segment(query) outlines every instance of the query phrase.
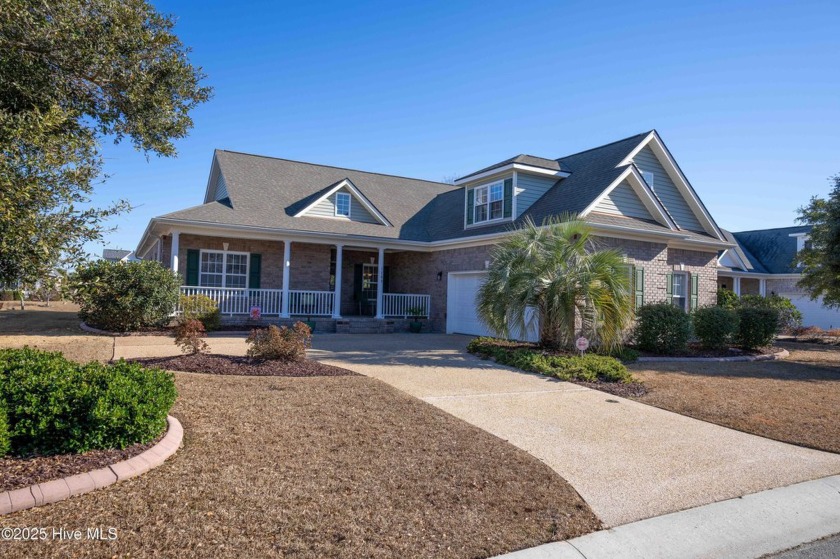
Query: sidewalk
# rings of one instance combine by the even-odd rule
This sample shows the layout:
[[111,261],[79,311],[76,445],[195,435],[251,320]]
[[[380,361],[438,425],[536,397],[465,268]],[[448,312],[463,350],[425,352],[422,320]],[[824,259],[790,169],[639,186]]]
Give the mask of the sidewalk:
[[835,534],[840,533],[840,475],[791,485],[636,522],[562,542],[548,544],[500,556],[509,559],[754,559]]

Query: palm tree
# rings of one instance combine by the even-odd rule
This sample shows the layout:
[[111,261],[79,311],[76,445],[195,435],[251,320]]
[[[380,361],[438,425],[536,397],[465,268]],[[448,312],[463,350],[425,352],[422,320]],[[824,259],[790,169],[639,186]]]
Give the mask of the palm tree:
[[530,326],[528,308],[534,308],[539,321],[541,345],[551,348],[573,349],[578,334],[589,338],[603,349],[609,351],[621,346],[624,332],[633,318],[633,302],[629,288],[630,273],[621,253],[616,250],[599,250],[588,224],[574,215],[565,215],[545,221],[544,226],[537,226],[530,220],[494,248],[487,280],[477,294],[478,313],[488,326],[499,335],[509,337],[512,327],[523,331]]

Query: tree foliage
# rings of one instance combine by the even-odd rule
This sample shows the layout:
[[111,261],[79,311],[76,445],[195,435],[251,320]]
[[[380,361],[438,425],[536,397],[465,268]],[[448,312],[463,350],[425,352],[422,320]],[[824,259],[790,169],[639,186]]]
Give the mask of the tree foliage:
[[599,250],[586,223],[573,216],[565,216],[548,221],[541,227],[529,221],[494,248],[487,280],[480,289],[477,298],[479,315],[493,331],[506,337],[511,336],[511,326],[525,331],[529,307],[536,309],[539,321],[541,343],[547,347],[573,349],[577,335],[586,335],[607,352],[621,346],[625,332],[633,316],[633,303],[629,290],[629,275],[621,253],[615,250]]
[[797,254],[796,261],[802,268],[802,278],[797,285],[806,291],[813,300],[822,297],[824,306],[840,309],[840,173],[829,179],[833,185],[827,199],[812,197],[808,205],[799,209],[798,221],[812,227],[806,247]]
[[125,200],[104,208],[90,207],[90,196],[103,167],[99,141],[106,136],[117,142],[128,138],[139,151],[166,156],[175,156],[174,140],[184,137],[192,126],[190,110],[209,98],[210,90],[200,85],[203,73],[188,62],[187,50],[173,33],[174,19],[158,13],[144,0],[65,0],[61,2],[39,2],[23,0],[0,0],[0,284],[31,284],[44,275],[59,253],[79,257],[86,242],[100,239],[104,231],[103,220],[129,208]]

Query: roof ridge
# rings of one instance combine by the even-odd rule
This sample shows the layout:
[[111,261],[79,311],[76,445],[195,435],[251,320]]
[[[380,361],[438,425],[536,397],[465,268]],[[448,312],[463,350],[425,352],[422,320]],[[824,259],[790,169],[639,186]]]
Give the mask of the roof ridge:
[[773,231],[779,231],[787,229],[793,229],[813,227],[810,225],[792,225],[794,226],[789,226],[772,228],[758,229],[740,231],[734,232],[730,232],[734,235],[748,233],[766,232]]
[[564,159],[592,151],[610,146],[616,144],[638,137],[642,136],[646,136],[655,131],[655,128],[646,132],[641,133],[633,135],[605,144],[584,150],[560,157],[554,160],[557,161],[561,161]]
[[322,164],[271,156],[238,151],[234,150],[229,150],[216,148],[216,151],[248,156],[253,157],[257,157],[275,160],[301,164],[313,166],[330,168],[334,169],[374,175],[390,177],[429,183],[442,186],[453,187],[453,185],[446,183],[393,174],[381,173],[331,165]]

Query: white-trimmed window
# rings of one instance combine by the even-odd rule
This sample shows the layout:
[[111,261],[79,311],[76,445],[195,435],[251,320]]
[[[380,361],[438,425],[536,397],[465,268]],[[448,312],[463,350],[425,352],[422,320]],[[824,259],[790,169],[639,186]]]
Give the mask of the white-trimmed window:
[[200,257],[199,285],[203,287],[213,287],[246,288],[248,280],[249,253],[238,252],[201,250]]
[[351,194],[344,192],[339,192],[336,194],[335,205],[335,216],[344,217],[350,217],[351,207]]
[[687,273],[674,273],[672,276],[672,304],[677,307],[683,310],[688,310],[689,277]]
[[474,210],[473,223],[479,223],[503,218],[504,212],[504,181],[499,181],[489,184],[474,188]]

